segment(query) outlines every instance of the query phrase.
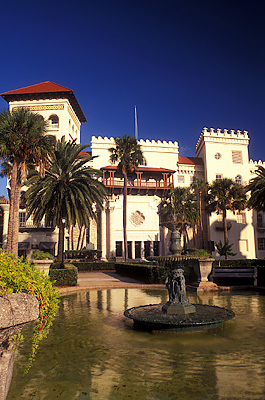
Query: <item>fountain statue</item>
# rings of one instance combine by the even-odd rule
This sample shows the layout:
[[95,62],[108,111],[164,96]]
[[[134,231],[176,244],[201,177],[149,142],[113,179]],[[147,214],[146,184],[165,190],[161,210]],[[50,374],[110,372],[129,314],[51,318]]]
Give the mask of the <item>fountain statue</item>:
[[196,304],[191,304],[186,296],[186,290],[184,274],[182,267],[171,271],[171,273],[166,279],[165,283],[169,293],[169,300],[165,305],[157,304],[146,305],[127,309],[123,314],[134,321],[134,327],[149,330],[163,330],[186,331],[190,331],[214,328],[221,325],[225,321],[233,318],[235,315],[233,311],[215,306]]
[[183,271],[181,268],[172,270],[172,274],[166,278],[165,283],[169,293],[169,301],[162,306],[162,311],[165,313],[170,315],[175,314],[188,314],[196,312],[195,306],[191,304],[188,300],[186,296],[186,291],[185,280]]

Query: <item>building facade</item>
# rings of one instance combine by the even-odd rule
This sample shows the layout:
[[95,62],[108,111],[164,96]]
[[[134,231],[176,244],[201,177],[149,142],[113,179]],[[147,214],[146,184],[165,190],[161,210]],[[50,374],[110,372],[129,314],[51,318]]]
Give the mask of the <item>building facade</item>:
[[[261,161],[257,162],[249,161],[248,147],[249,141],[248,132],[204,128],[200,134],[196,147],[196,157],[180,157],[178,142],[139,140],[144,156],[144,163],[128,182],[127,236],[128,246],[128,258],[139,259],[154,255],[168,255],[170,232],[159,223],[158,206],[165,193],[172,187],[188,187],[195,179],[202,179],[209,183],[216,179],[231,178],[237,182],[245,184],[255,176],[255,171],[259,165],[265,166]],[[111,165],[109,159],[110,155],[109,148],[114,147],[114,138],[93,137],[91,141],[92,156],[96,156],[93,160],[93,167],[102,170],[104,184],[108,189],[108,199],[103,210],[98,213],[98,223],[92,221],[82,245],[92,244],[96,248],[102,250],[103,259],[118,259],[123,256],[123,225],[122,221],[123,187],[123,180],[115,165]],[[2,96],[9,104],[10,111],[24,106],[40,114],[49,121],[49,133],[53,134],[59,139],[63,136],[68,140],[80,141],[80,125],[87,120],[72,90],[51,82],[45,82],[39,84],[3,93]],[[229,242],[234,243],[233,250],[238,258],[265,258],[265,223],[263,214],[252,210],[246,210],[239,213],[228,212]],[[20,254],[27,254],[36,249],[48,250],[56,254],[57,250],[57,230],[50,227],[32,225],[32,220],[26,221],[25,209],[21,208],[19,216],[19,244]],[[214,213],[208,217],[204,212],[204,237],[202,241],[204,248],[213,247],[213,243],[223,239],[222,223],[219,216]],[[9,204],[5,201],[1,204],[2,238],[3,246],[6,241]],[[66,234],[65,249],[77,244],[77,237],[80,232],[76,231],[75,238],[70,240],[71,228]],[[189,232],[189,247],[195,247],[200,241],[195,240]]]

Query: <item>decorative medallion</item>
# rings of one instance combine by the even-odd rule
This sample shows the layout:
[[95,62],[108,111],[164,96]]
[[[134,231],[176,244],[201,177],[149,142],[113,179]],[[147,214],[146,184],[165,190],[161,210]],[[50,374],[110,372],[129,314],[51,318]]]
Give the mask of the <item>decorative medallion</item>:
[[145,216],[141,212],[137,210],[138,211],[133,212],[130,217],[130,222],[136,226],[142,225],[145,220]]

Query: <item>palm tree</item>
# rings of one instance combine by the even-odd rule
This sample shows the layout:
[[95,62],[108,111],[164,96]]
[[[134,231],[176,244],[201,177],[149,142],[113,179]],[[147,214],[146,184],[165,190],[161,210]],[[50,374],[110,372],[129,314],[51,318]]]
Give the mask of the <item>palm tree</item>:
[[209,213],[215,212],[222,215],[223,222],[224,238],[224,244],[228,243],[227,216],[227,211],[229,210],[233,212],[238,211],[245,209],[246,205],[246,190],[241,184],[235,183],[232,179],[226,178],[221,179],[213,181],[209,188],[209,192],[207,209]]
[[124,135],[122,138],[118,137],[115,138],[115,147],[109,149],[111,154],[110,159],[111,164],[118,163],[118,170],[122,175],[124,179],[123,194],[123,227],[124,249],[124,260],[127,261],[127,251],[128,253],[127,244],[127,182],[128,176],[136,171],[138,166],[143,163],[143,155],[140,144],[138,143],[137,139],[131,136]]
[[248,201],[248,207],[253,208],[257,208],[258,210],[265,211],[265,169],[263,166],[259,166],[255,173],[256,173],[256,177],[251,179],[249,184],[246,188],[246,191],[250,191],[251,193],[250,197]]
[[197,203],[195,195],[191,192],[190,188],[185,188],[177,187],[171,189],[167,194],[165,198],[161,202],[159,206],[159,213],[161,217],[161,223],[173,232],[179,231],[180,235],[183,235],[184,245],[184,251],[186,248],[187,228],[192,226],[198,221],[199,217]]
[[[42,167],[47,160],[48,156],[52,152],[55,139],[53,135],[46,135],[48,124],[40,114],[30,112],[28,109],[20,108],[10,112],[2,112],[0,115],[0,156],[6,173],[10,172],[10,184],[9,197],[10,203],[8,228],[7,251],[18,255],[19,210],[21,190],[30,164],[36,166]],[[12,166],[11,172],[8,170],[7,165]]]
[[84,226],[88,227],[91,218],[97,218],[93,207],[96,205],[102,209],[103,203],[106,199],[106,191],[105,186],[96,178],[101,175],[99,170],[93,169],[86,164],[93,158],[86,153],[79,153],[89,146],[77,144],[76,141],[70,142],[66,142],[64,137],[57,141],[54,154],[50,158],[49,167],[45,172],[44,178],[36,171],[32,170],[25,184],[29,187],[25,194],[25,198],[27,203],[27,218],[33,214],[33,222],[39,224],[44,217],[46,226],[59,227],[58,252],[58,262],[63,263],[64,241],[64,227],[72,225]]
[[203,217],[203,210],[202,212],[203,207],[202,207],[205,202],[209,186],[207,182],[206,182],[202,179],[195,179],[193,183],[191,185],[192,190],[194,190],[194,192],[197,198],[199,206],[199,225],[198,223],[199,229],[199,236],[201,240],[201,244],[200,247],[202,248],[206,247],[204,242],[204,238]]

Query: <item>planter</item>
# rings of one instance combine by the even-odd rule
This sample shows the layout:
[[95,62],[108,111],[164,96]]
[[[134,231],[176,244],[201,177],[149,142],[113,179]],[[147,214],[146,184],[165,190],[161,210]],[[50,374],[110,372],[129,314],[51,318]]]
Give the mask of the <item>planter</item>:
[[198,282],[208,282],[208,277],[210,274],[212,270],[212,265],[214,260],[213,258],[210,258],[206,259],[200,259],[195,261],[197,261],[194,265],[194,270],[197,276],[198,280]]
[[39,268],[41,272],[43,272],[47,275],[49,274],[49,270],[50,266],[53,262],[53,260],[49,259],[41,260],[37,260],[33,259],[32,262],[33,263]]

